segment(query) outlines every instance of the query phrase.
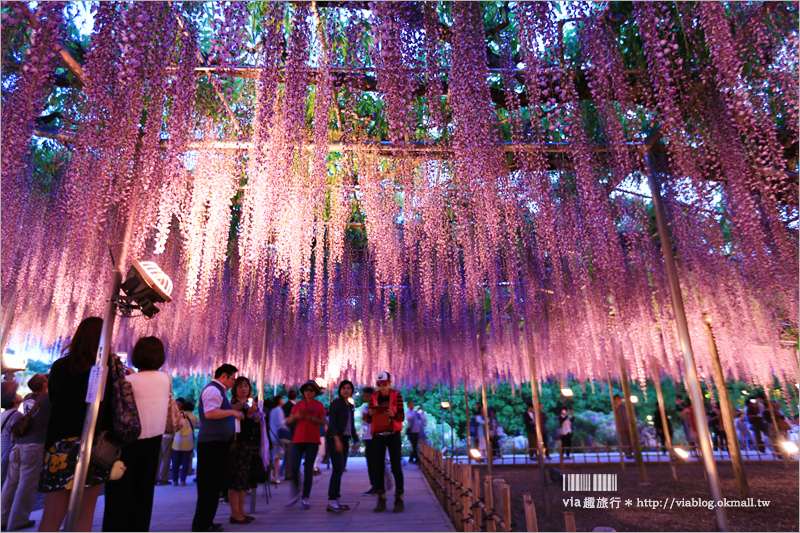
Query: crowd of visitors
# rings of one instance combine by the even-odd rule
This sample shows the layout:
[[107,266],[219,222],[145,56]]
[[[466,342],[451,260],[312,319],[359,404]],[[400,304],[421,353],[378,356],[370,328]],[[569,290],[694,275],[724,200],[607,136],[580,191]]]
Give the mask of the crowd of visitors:
[[[314,380],[285,395],[277,394],[260,408],[254,400],[252,383],[230,364],[221,365],[199,396],[197,417],[193,401],[173,397],[170,376],[161,370],[167,356],[163,343],[157,337],[143,337],[134,346],[130,361],[133,371],[112,354],[96,426],[95,443],[102,441],[118,448],[118,461],[112,465],[91,459],[85,481],[84,495],[78,514],[78,529],[90,531],[98,496],[105,485],[103,531],[149,531],[156,485],[186,486],[197,449],[197,500],[191,531],[223,531],[222,523],[214,523],[221,497],[230,503],[230,524],[248,524],[255,519],[244,512],[246,493],[258,483],[292,481],[291,495],[286,505],[309,509],[314,471],[323,456],[329,457],[331,470],[326,511],[339,515],[351,509],[342,499],[341,487],[351,447],[363,440],[370,486],[363,495],[378,497],[374,512],[387,510],[387,491],[394,489],[393,513],[405,511],[402,448],[403,426],[411,446],[410,463],[420,462],[419,443],[425,439],[426,413],[411,400],[406,404],[387,371],[376,375],[376,387],[361,388],[362,435],[356,427],[355,384],[342,380],[327,410],[318,397],[323,392]],[[101,334],[102,318],[91,317],[82,321],[48,375],[35,374],[26,382],[31,392],[22,399],[6,374],[2,418],[2,529],[11,531],[35,526],[30,517],[38,491],[46,494],[39,531],[58,531],[64,521],[74,480],[87,405],[85,400]],[[731,437],[762,452],[790,429],[776,401],[770,410],[763,392],[748,399],[746,408],[736,414],[733,428],[727,428],[717,405],[705,410],[715,449],[725,450]],[[479,410],[469,422],[469,432],[483,454],[499,455],[504,430],[491,408],[487,420]],[[522,416],[531,459],[538,455],[537,417],[544,453],[549,458],[548,414],[540,403],[538,417],[530,404]],[[558,409],[555,434],[562,459],[570,459],[576,414],[567,403]],[[619,395],[613,397],[613,412],[622,449],[629,457],[633,454],[628,406]],[[674,405],[689,444],[698,444],[692,402],[679,396]],[[651,416],[662,450],[666,453],[666,438],[673,430],[671,417],[667,417],[666,434],[659,408]]]

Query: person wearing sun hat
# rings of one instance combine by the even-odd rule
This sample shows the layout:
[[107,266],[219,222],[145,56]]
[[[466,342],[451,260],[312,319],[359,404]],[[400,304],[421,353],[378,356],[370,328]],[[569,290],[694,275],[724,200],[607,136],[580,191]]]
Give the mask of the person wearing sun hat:
[[305,464],[301,504],[304,510],[310,508],[309,498],[313,480],[313,467],[320,443],[320,427],[326,423],[326,411],[324,405],[319,401],[315,399],[321,392],[320,387],[313,381],[308,381],[299,388],[302,399],[297,401],[286,421],[287,424],[297,422],[292,441],[293,447],[292,460],[293,492],[287,506],[294,505],[301,498],[299,473],[302,460],[305,456]]
[[[391,465],[391,470],[395,480],[395,499],[393,512],[398,513],[404,510],[403,494],[404,490],[404,481],[401,462],[401,435],[402,427],[405,416],[402,396],[398,390],[391,388],[391,375],[387,372],[380,372],[376,378],[378,390],[373,396],[365,421],[371,425],[373,441],[373,452],[376,459],[382,461],[388,448]],[[382,512],[386,509],[385,480],[384,469],[376,468],[376,489],[378,496],[378,501],[374,512]]]

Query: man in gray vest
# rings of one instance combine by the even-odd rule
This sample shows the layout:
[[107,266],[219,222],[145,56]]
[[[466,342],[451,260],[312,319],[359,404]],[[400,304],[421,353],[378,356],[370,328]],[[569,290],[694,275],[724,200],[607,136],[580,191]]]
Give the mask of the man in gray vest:
[[229,364],[224,364],[215,371],[214,378],[202,391],[199,403],[199,435],[197,441],[197,491],[198,495],[195,514],[192,524],[192,531],[223,531],[221,524],[213,522],[218,506],[220,493],[226,487],[229,465],[229,453],[235,432],[234,419],[242,420],[244,416],[241,410],[233,410],[225,392],[232,387],[236,379],[237,368]]

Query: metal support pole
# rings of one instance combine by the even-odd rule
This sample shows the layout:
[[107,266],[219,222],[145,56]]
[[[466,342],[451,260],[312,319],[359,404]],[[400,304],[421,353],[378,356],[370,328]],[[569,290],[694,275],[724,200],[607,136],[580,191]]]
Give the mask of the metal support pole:
[[[693,414],[700,444],[704,469],[709,485],[711,500],[718,501],[723,499],[707,422],[703,407],[703,397],[698,378],[679,281],[666,218],[666,212],[661,195],[660,186],[653,158],[652,148],[647,148],[646,157],[648,181],[651,191],[658,230],[676,324],[683,354],[687,385],[693,408]],[[723,507],[715,506],[714,510],[717,528],[721,531],[728,531],[726,511]]]
[[[672,476],[674,480],[678,479],[674,463],[672,439],[669,429],[669,424],[666,413],[661,385],[661,377],[659,369],[654,356],[651,352],[649,357],[653,379],[657,396],[657,400],[662,426],[662,430],[665,436],[665,441],[667,449]],[[659,332],[659,337],[661,341],[662,350],[665,350],[663,342],[663,333]]]
[[744,500],[749,497],[749,488],[734,422],[733,409],[725,382],[725,379],[711,325],[711,317],[704,312],[704,326],[707,334],[718,398],[722,415],[723,422],[726,432],[728,450],[737,484],[740,499]]
[[544,437],[541,424],[540,401],[538,391],[535,364],[535,359],[531,351],[530,343],[527,332],[527,327],[523,325],[522,337],[523,347],[528,359],[534,417],[534,421],[536,428],[538,469],[539,469],[545,518],[549,518],[550,513],[549,504],[549,500],[547,492],[547,477],[545,472],[544,457]]
[[632,447],[639,478],[639,485],[648,484],[646,471],[643,459],[640,440],[635,415],[635,410],[630,398],[632,396],[623,354],[621,348],[615,338],[616,332],[616,323],[614,315],[612,310],[612,319],[613,329],[611,332],[612,349],[616,352],[620,368],[620,375],[628,421]]
[[112,272],[106,304],[94,372],[100,372],[102,376],[96,394],[87,407],[81,439],[81,443],[67,509],[65,531],[77,531],[84,491],[100,404],[103,398],[108,371],[108,360],[111,348],[117,306],[116,299],[119,294],[123,276],[123,269],[127,259],[128,243],[131,225],[135,209],[131,204],[122,229],[122,238],[119,251]]
[[621,436],[619,430],[619,423],[615,405],[614,404],[614,398],[612,382],[610,370],[607,370],[608,387],[611,405],[611,409],[614,417],[616,435],[618,444],[617,448],[620,456],[620,462],[622,470],[625,471],[626,467],[625,460],[621,446]]

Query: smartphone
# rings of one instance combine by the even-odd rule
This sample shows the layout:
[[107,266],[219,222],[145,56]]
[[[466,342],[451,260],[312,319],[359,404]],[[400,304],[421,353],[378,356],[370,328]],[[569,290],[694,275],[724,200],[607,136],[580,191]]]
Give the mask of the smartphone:
[[128,356],[128,354],[126,353],[119,353],[115,354],[117,355],[122,363],[123,366],[127,366]]
[[252,407],[254,402],[252,397],[247,400],[247,404],[248,408]]

